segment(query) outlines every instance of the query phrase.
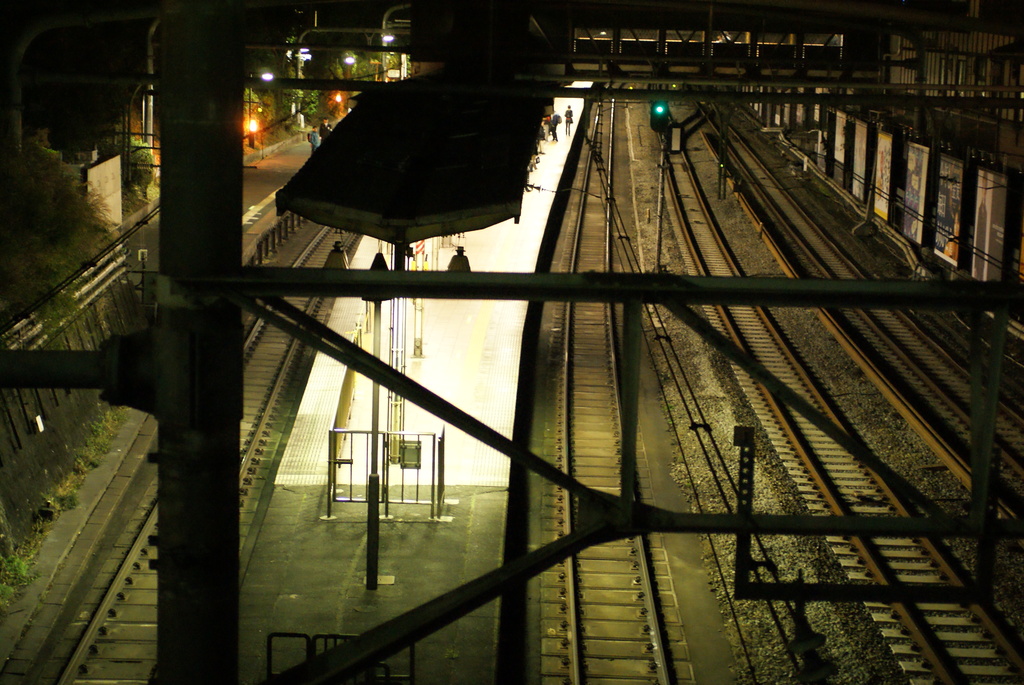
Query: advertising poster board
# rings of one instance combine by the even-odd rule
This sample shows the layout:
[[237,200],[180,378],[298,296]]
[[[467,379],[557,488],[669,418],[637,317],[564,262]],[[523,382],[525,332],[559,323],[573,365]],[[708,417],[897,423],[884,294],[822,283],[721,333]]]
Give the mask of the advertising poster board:
[[915,143],[909,143],[907,161],[907,172],[906,193],[904,203],[905,208],[902,229],[903,234],[918,245],[922,242],[924,203],[926,187],[929,149],[922,145]]
[[865,122],[855,120],[855,134],[854,139],[853,162],[852,192],[855,198],[863,201],[865,198],[866,184],[867,140],[868,128]]
[[878,131],[874,177],[874,214],[888,223],[890,208],[891,171],[893,139],[891,134]]
[[979,167],[977,181],[977,191],[975,209],[975,225],[973,246],[972,275],[976,280],[988,281],[999,280],[1001,275],[1005,223],[1004,225],[1007,189],[1007,178],[1004,174]]
[[937,199],[936,206],[936,223],[935,252],[940,258],[954,267],[959,263],[961,224],[960,220],[963,176],[964,167],[962,161],[945,154],[940,155]]
[[1024,218],[1022,218],[1022,224],[1020,228],[1021,242],[1019,255],[1018,274],[1018,282],[1024,285]]
[[847,118],[845,113],[837,110],[835,120],[835,141],[833,157],[834,161],[833,174],[833,179],[842,184],[843,182],[846,156],[845,151],[846,144],[845,135],[846,122]]

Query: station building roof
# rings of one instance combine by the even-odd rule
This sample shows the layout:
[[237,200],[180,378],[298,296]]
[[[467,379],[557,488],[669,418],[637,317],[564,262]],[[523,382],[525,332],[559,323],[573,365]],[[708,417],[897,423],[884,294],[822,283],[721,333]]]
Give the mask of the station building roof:
[[290,211],[318,223],[396,243],[410,243],[422,239],[480,229],[519,215],[531,156],[535,154],[537,133],[549,99],[522,97],[411,92],[400,83],[390,88],[360,94],[354,107],[290,181],[276,194],[278,212]]

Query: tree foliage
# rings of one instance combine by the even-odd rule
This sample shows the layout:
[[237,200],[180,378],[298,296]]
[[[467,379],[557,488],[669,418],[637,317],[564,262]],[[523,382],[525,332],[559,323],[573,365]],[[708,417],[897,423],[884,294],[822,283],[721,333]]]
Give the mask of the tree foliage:
[[0,285],[0,317],[6,318],[22,309],[73,273],[91,256],[97,253],[107,233],[103,217],[96,201],[87,194],[83,183],[66,170],[56,153],[31,140],[24,143],[22,151],[0,150]]

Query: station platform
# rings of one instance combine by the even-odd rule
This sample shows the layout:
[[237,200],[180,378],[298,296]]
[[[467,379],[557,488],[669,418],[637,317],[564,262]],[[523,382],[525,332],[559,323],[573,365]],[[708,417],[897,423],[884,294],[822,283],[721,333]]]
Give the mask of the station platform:
[[[401,408],[402,423],[388,422],[388,391],[381,389],[380,431],[402,431],[404,442],[417,442],[422,448],[419,470],[382,460],[380,472],[387,471],[390,504],[381,506],[378,587],[366,589],[367,511],[365,492],[369,432],[372,426],[372,382],[357,376],[344,441],[354,463],[339,474],[334,498],[330,498],[328,470],[329,435],[334,425],[346,368],[323,354],[316,357],[275,477],[272,497],[244,568],[240,599],[240,683],[257,683],[265,680],[268,636],[275,633],[293,635],[273,638],[272,669],[277,673],[304,658],[307,637],[321,646],[370,629],[501,565],[509,459],[408,402]],[[384,359],[394,354],[411,378],[503,434],[511,436],[525,301],[423,300],[421,329],[416,326],[416,302],[405,302],[404,324],[392,325],[391,303],[383,303],[382,331],[404,327],[404,354],[395,354],[390,344],[382,345]],[[474,271],[532,272],[550,207],[576,125],[568,137],[562,123],[557,141],[542,142],[541,162],[529,177],[533,191],[525,193],[519,222],[508,221],[456,237],[425,241],[426,268],[443,270],[460,246]],[[413,671],[418,685],[476,685],[493,682],[498,622],[498,604],[494,601],[428,637],[388,662],[393,674]],[[351,340],[367,328],[373,306],[355,299],[336,299],[328,325]],[[375,254],[391,246],[364,237],[350,267],[368,269]],[[434,437],[444,434],[444,501],[436,501],[438,472],[433,459]],[[556,98],[554,112],[582,111],[583,100]],[[365,332],[362,344],[369,351],[372,332]]]

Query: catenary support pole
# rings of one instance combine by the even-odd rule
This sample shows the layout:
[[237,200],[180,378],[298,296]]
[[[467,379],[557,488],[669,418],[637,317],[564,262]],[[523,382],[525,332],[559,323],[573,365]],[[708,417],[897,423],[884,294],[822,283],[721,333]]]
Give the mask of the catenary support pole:
[[243,0],[164,0],[161,4],[162,47],[161,92],[162,170],[159,313],[156,329],[156,412],[160,429],[159,490],[160,512],[158,606],[158,657],[160,682],[165,685],[221,685],[238,681],[238,458],[241,409],[241,326],[238,308],[219,299],[176,297],[173,280],[182,277],[225,274],[236,271],[241,262],[240,234],[242,195],[241,140],[243,76]]

